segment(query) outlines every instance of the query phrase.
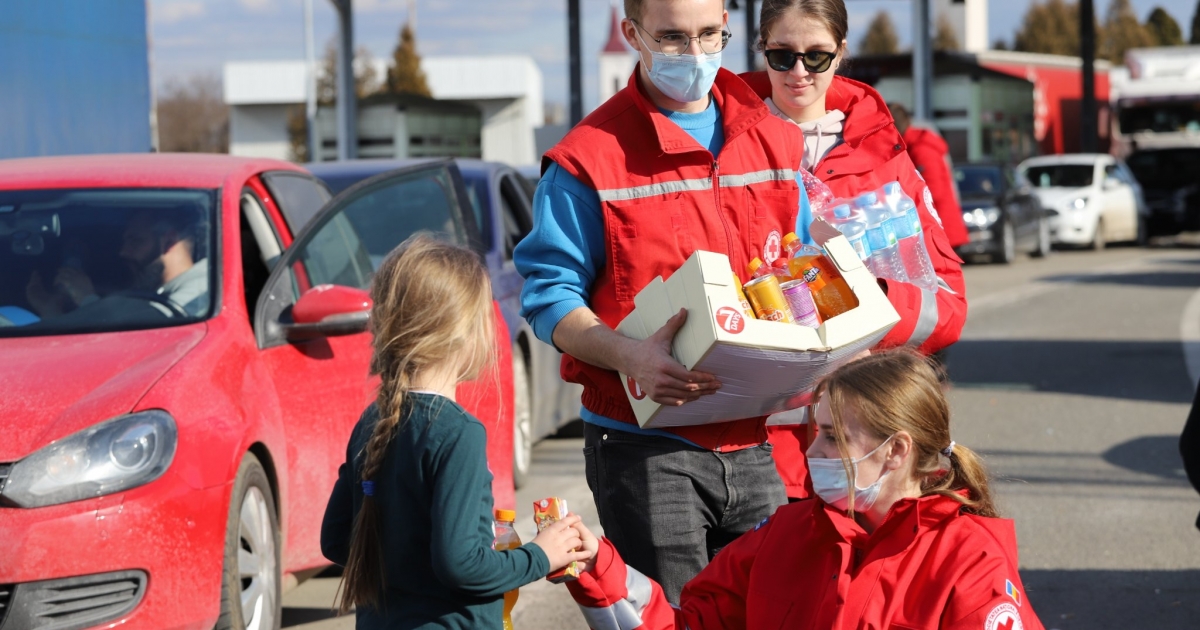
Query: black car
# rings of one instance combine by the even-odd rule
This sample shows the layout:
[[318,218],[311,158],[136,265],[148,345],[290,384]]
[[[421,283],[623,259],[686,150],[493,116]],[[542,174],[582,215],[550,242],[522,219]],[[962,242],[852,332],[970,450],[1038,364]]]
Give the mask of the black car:
[[1142,187],[1144,196],[1150,211],[1148,230],[1149,236],[1174,235],[1184,231],[1200,231],[1200,147],[1142,149],[1134,152],[1125,161]]
[[1019,251],[1040,257],[1046,255],[1051,249],[1050,229],[1041,203],[1028,185],[1023,183],[1012,168],[1001,164],[972,163],[954,166],[954,174],[960,197],[964,220],[971,240],[957,249],[960,256],[987,255],[992,262],[1010,263]]

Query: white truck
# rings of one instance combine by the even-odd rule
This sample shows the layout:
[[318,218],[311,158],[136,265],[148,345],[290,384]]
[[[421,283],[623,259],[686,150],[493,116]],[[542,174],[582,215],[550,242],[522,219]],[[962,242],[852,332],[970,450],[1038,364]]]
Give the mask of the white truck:
[[1138,149],[1178,147],[1200,147],[1200,45],[1133,49],[1126,52],[1126,73],[1112,72],[1111,98],[1116,120],[1113,126],[1114,147],[1119,156],[1124,157]]

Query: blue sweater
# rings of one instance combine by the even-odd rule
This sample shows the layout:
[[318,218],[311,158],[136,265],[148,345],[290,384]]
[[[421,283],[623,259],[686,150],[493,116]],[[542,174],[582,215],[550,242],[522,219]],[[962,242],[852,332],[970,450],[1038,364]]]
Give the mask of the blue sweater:
[[[561,319],[575,309],[588,306],[591,288],[606,262],[606,249],[604,221],[598,193],[552,162],[538,183],[533,202],[534,228],[519,244],[514,251],[514,263],[525,281],[521,297],[521,312],[539,339],[553,346],[552,333]],[[721,112],[711,98],[709,107],[702,112],[691,114],[660,110],[714,156],[719,155],[724,143]],[[669,437],[689,442],[671,432],[640,429],[636,426],[592,413],[585,408],[581,415],[584,421],[612,429]],[[812,242],[807,229],[813,218],[799,170],[796,177],[800,192],[800,202],[795,232],[806,243]]]

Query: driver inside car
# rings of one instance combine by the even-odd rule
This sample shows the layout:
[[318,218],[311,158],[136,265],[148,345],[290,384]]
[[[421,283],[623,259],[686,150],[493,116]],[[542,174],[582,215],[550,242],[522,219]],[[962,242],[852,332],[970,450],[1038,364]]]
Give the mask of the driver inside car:
[[[203,315],[209,308],[207,257],[196,261],[196,228],[195,213],[181,208],[136,211],[132,214],[122,236],[118,257],[128,266],[133,278],[126,291],[117,292],[136,297],[141,293],[151,300],[151,305],[169,317],[183,316],[194,317]],[[77,264],[65,264],[57,270],[51,287],[47,287],[40,273],[34,270],[26,287],[26,296],[33,309],[43,318],[53,317],[100,300],[91,277]]]

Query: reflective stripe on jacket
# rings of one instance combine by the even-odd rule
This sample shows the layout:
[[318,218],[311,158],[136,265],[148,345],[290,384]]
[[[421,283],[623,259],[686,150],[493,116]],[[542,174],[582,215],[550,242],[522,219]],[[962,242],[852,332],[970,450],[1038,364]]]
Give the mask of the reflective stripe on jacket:
[[[545,156],[599,194],[604,218],[607,248],[605,265],[591,287],[589,306],[605,324],[615,328],[632,309],[635,295],[658,275],[667,278],[697,250],[725,253],[743,281],[747,279],[746,266],[753,257],[771,258],[763,252],[773,242],[778,256],[778,238],[794,229],[800,196],[795,178],[803,150],[799,131],[771,115],[761,99],[734,74],[721,69],[711,93],[721,112],[725,142],[718,156],[714,156],[657,109],[641,89],[636,67],[626,87],[588,116]],[[584,385],[583,406],[595,414],[629,423],[636,422],[618,375],[564,354],[562,368],[563,379]],[[766,438],[762,417],[703,426],[671,429],[680,436],[710,450],[732,450],[761,444]],[[712,315],[691,312],[692,317]]]

